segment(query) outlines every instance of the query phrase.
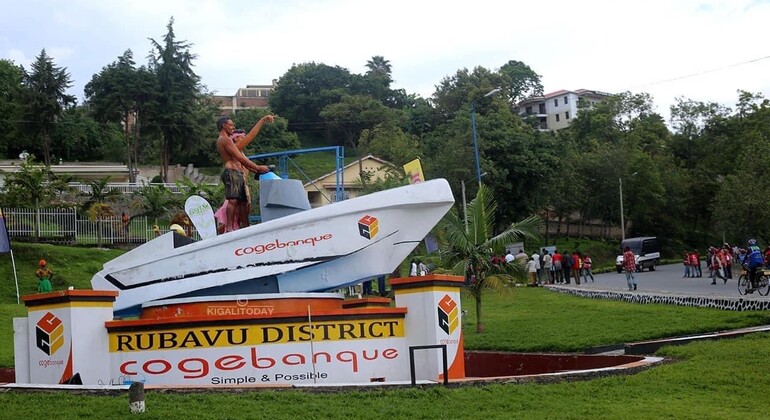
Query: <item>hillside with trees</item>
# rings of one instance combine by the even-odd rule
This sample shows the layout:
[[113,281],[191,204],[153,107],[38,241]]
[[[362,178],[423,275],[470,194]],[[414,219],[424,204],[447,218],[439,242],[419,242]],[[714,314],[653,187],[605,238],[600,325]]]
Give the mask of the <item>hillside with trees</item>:
[[[737,90],[733,107],[680,97],[666,122],[655,110],[653,98],[643,92],[620,92],[592,106],[583,103],[568,129],[547,133],[514,112],[516,102],[544,92],[538,72],[515,58],[493,69],[481,67],[459,69],[436,82],[435,92],[427,98],[393,87],[392,68],[398,65],[379,55],[367,60],[365,74],[356,74],[332,63],[299,62],[280,75],[270,98],[270,109],[244,112],[234,115],[237,126],[248,127],[269,111],[277,116],[276,123],[267,127],[246,153],[253,153],[332,145],[344,146],[348,157],[372,154],[399,165],[420,156],[427,178],[445,177],[453,187],[459,207],[464,184],[469,200],[478,190],[471,126],[471,103],[475,114],[482,179],[499,205],[499,227],[536,214],[551,222],[571,218],[576,225],[590,221],[601,224],[607,232],[620,223],[619,184],[622,179],[627,235],[664,235],[691,244],[744,241],[749,235],[770,243],[770,208],[766,195],[770,182],[765,156],[770,155],[770,103],[759,94]],[[217,108],[195,70],[195,47],[175,35],[171,19],[162,38],[150,40],[151,54],[146,64],[139,64],[130,49],[95,73],[86,86],[82,105],[66,92],[73,82],[66,68],[59,68],[43,48],[29,69],[0,59],[0,155],[13,159],[26,150],[47,166],[58,161],[122,161],[131,168],[144,164],[219,166],[213,145]],[[499,88],[498,95],[484,95]]]

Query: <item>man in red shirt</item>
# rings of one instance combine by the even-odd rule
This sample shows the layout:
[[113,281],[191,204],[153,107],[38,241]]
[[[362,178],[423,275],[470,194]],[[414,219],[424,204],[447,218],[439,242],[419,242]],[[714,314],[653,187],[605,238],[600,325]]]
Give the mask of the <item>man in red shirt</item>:
[[555,248],[552,258],[552,268],[554,273],[555,281],[558,284],[563,283],[564,281],[562,265],[562,261],[563,259],[561,254]]
[[637,283],[635,279],[634,275],[636,268],[635,256],[628,246],[624,248],[623,259],[623,266],[625,270],[628,287],[629,291],[633,290],[637,290]]

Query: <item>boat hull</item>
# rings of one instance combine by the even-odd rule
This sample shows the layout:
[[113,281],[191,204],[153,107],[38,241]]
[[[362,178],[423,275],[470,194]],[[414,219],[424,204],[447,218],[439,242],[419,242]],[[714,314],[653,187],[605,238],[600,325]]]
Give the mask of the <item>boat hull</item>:
[[249,293],[313,292],[334,290],[392,272],[424,238],[450,208],[454,200],[447,181],[440,179],[380,192],[291,215],[205,240],[182,245],[175,233],[167,233],[105,264],[103,269],[94,276],[91,283],[94,290],[116,290],[120,292],[115,305],[115,313],[130,313],[138,310],[142,303],[170,297],[227,295]]

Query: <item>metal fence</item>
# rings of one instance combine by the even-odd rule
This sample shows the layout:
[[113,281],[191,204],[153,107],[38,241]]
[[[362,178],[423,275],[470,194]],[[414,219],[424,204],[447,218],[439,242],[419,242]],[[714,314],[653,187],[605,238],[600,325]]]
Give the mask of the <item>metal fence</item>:
[[[82,216],[74,209],[59,209],[43,208],[38,212],[33,208],[4,208],[3,212],[10,239],[30,238],[36,238],[36,225],[39,230],[39,241],[44,242],[70,244],[97,245],[100,240],[99,236],[101,232],[101,244],[144,243],[169,230],[169,225],[165,223],[159,223],[157,232],[153,227],[153,223],[143,216],[133,218],[128,225],[124,226],[119,216],[111,217],[94,221]],[[197,240],[201,238],[195,229],[191,228],[191,237]]]
[[[174,183],[140,183],[118,182],[110,182],[105,186],[105,190],[115,189],[125,194],[131,194],[147,186],[162,186],[174,194],[186,193],[187,188],[183,186],[181,187]],[[92,191],[90,184],[85,184],[77,182],[69,182],[68,186],[83,193],[91,193]],[[210,184],[215,186],[218,184]]]

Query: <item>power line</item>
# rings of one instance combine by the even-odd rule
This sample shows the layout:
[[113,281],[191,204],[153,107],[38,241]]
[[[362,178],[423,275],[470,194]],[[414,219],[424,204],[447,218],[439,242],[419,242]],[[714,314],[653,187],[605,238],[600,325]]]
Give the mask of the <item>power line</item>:
[[653,86],[699,76],[706,74],[712,73],[757,62],[770,58],[770,55],[753,59],[716,68],[705,70],[695,73],[680,76],[668,79],[661,80],[654,82],[639,85],[631,87],[630,89],[634,89],[643,87],[648,86]]

